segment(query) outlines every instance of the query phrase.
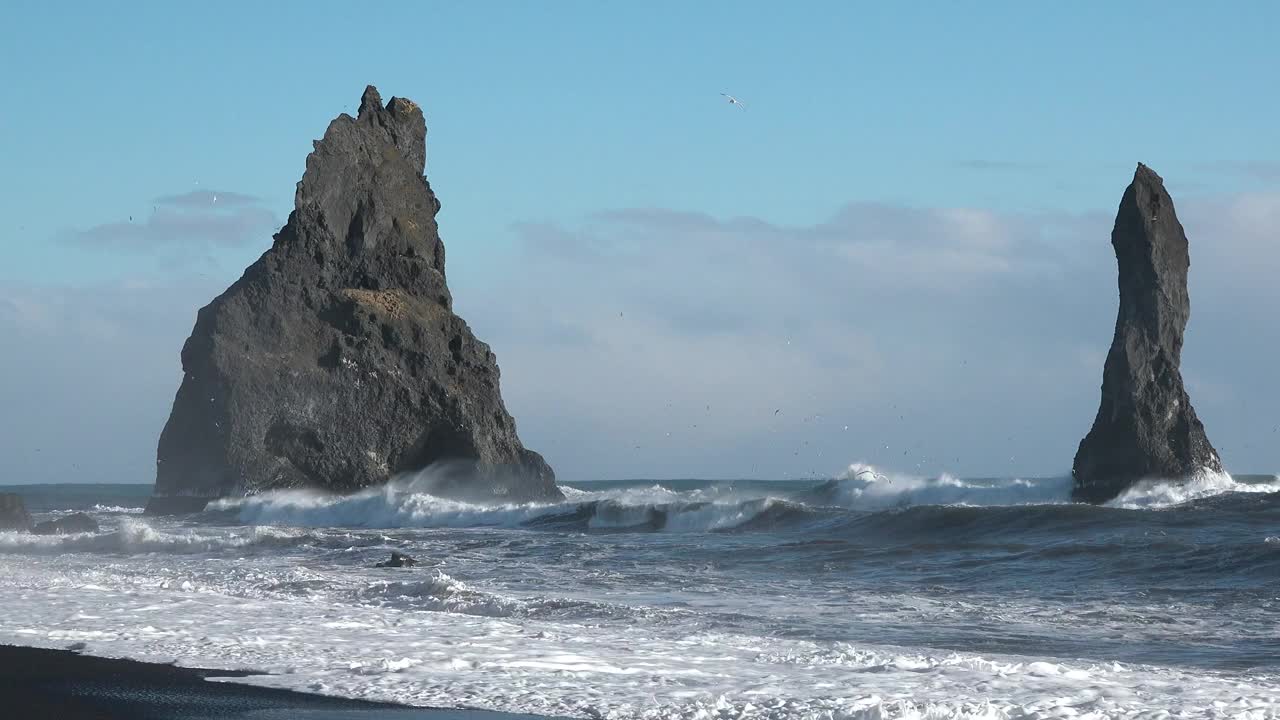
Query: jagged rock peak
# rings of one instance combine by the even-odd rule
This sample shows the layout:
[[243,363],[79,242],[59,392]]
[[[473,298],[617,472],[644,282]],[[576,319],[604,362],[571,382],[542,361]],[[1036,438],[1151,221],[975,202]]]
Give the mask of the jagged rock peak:
[[[316,198],[322,203],[336,195],[349,200],[358,196],[363,188],[353,187],[340,175],[340,171],[373,170],[372,177],[362,171],[355,179],[367,182],[384,182],[390,179],[403,180],[405,169],[394,167],[402,163],[406,164],[408,172],[420,178],[425,169],[426,153],[426,127],[423,112],[417,104],[406,99],[394,98],[384,106],[376,87],[370,85],[364,91],[356,118],[343,113],[331,122],[323,139],[315,143],[314,151],[308,156],[306,170],[298,185],[295,206],[301,207]],[[428,192],[435,207],[432,214],[439,211],[439,204],[434,195]],[[334,209],[329,202],[324,209]],[[342,218],[330,218],[334,223]]]
[[286,487],[314,487],[343,492],[379,484],[398,474],[434,467],[424,481],[432,491],[479,500],[560,499],[552,471],[538,454],[523,448],[500,396],[498,367],[493,353],[452,310],[452,297],[445,279],[444,249],[435,219],[441,205],[424,177],[426,125],[419,105],[398,97],[383,105],[376,87],[365,88],[357,116],[338,115],[315,144],[295,196],[295,208],[271,247],[233,285],[198,313],[195,327],[182,352],[184,377],[159,443],[155,509],[191,510],[206,498]]
[[1152,183],[1157,184],[1163,187],[1163,180],[1159,174],[1151,168],[1140,161],[1137,165],[1133,182]]
[[1074,497],[1091,502],[1104,502],[1117,496],[1138,480],[1152,478],[1179,480],[1207,472],[1222,473],[1220,458],[1205,433],[1186,392],[1179,370],[1185,330],[1191,314],[1187,284],[1189,268],[1189,243],[1161,177],[1149,167],[1140,163],[1121,200],[1111,238],[1118,265],[1119,308],[1113,341],[1105,363],[1100,406],[1092,428],[1080,445],[1073,465]]
[[380,94],[376,87],[372,85],[368,85],[362,95],[358,113],[359,116],[363,116],[372,111],[376,111],[382,109],[383,105]]

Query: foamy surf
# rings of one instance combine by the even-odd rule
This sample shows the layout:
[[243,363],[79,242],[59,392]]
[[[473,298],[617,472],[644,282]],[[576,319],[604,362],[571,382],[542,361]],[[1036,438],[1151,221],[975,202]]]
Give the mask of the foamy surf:
[[1021,478],[988,479],[984,480],[962,479],[946,473],[930,478],[882,470],[866,463],[853,463],[839,480],[832,500],[845,508],[869,511],[924,505],[1004,506],[1035,504],[1070,503],[1071,481],[1066,477],[1025,479]]
[[195,554],[240,550],[257,545],[289,545],[303,537],[302,533],[284,528],[264,527],[252,527],[220,532],[206,530],[180,529],[156,530],[150,522],[127,517],[114,527],[106,526],[96,532],[55,535],[37,535],[15,532],[0,532],[0,550],[36,554],[57,554],[71,552],[130,555],[162,553],[173,554]]
[[1240,483],[1228,473],[1203,471],[1188,479],[1175,481],[1157,479],[1145,480],[1136,483],[1106,505],[1113,507],[1135,509],[1162,509],[1229,493],[1240,493],[1263,494],[1280,492],[1280,479],[1274,479],[1270,482]]
[[[0,642],[58,647],[82,644],[87,653],[275,673],[248,681],[334,695],[573,717],[650,718],[1144,718],[1274,718],[1280,676],[1271,615],[1280,574],[1280,492],[1267,492],[1274,478],[1222,482],[1138,511],[1066,503],[1066,482],[912,477],[857,465],[844,479],[795,483],[678,481],[583,484],[568,490],[565,502],[538,506],[462,504],[407,487],[342,497],[292,492],[222,502],[209,513],[181,518],[140,518],[108,509],[128,502],[87,500],[44,507],[89,507],[102,531],[54,538],[0,532]],[[392,550],[418,558],[414,568],[378,568]]]
[[480,504],[444,498],[395,484],[346,496],[306,490],[273,491],[243,498],[218,500],[210,505],[209,510],[234,511],[245,524],[306,527],[407,528],[535,527],[557,519],[582,519],[584,529],[611,530],[647,528],[676,532],[703,532],[734,527],[749,520],[768,507],[773,497],[713,488],[678,493],[659,484],[613,491],[587,491],[566,487],[566,503]]
[[429,706],[459,706],[570,717],[687,718],[749,717],[782,720],[817,717],[900,718],[1030,718],[1089,717],[1276,718],[1280,685],[1272,676],[1233,677],[1186,668],[950,651],[888,645],[779,638],[698,627],[706,621],[693,614],[649,620],[634,615],[627,623],[585,623],[529,618],[446,575],[434,571],[421,580],[390,580],[367,587],[357,603],[328,593],[262,593],[245,587],[270,578],[271,572],[224,573],[220,580],[168,570],[148,582],[72,565],[52,570],[32,561],[9,562],[0,602],[25,611],[0,617],[0,642],[58,647],[81,642],[89,653],[218,668],[258,668],[273,674],[238,681],[348,697],[360,697]]
[[[210,510],[234,512],[242,523],[262,526],[378,528],[474,528],[487,527],[615,532],[654,532],[697,533],[748,530],[761,526],[773,531],[786,527],[800,531],[807,525],[830,527],[832,507],[863,514],[923,507],[1023,507],[1071,504],[1070,477],[965,479],[948,474],[926,477],[881,470],[868,464],[854,463],[841,477],[823,482],[772,483],[724,482],[689,488],[675,488],[655,482],[604,489],[565,488],[566,501],[557,503],[481,504],[434,496],[404,482],[346,496],[307,490],[274,491],[244,498],[220,500],[210,505]],[[1266,493],[1280,491],[1280,482],[1241,483],[1228,476],[1199,476],[1186,481],[1143,481],[1107,506],[1130,509],[1159,509],[1229,493]]]
[[[837,482],[839,491],[832,496],[842,507],[870,511],[926,505],[949,505],[991,507],[1071,503],[1072,482],[1071,477],[964,479],[945,473],[935,477],[924,477],[882,470],[866,463],[853,463]],[[1106,505],[1110,507],[1130,509],[1161,509],[1231,493],[1280,493],[1280,479],[1274,477],[1268,482],[1240,483],[1229,474],[1204,471],[1184,479],[1151,479],[1139,481]]]
[[389,581],[374,583],[360,590],[359,599],[384,606],[400,606],[408,609],[447,612],[486,617],[512,617],[526,613],[526,605],[518,600],[476,590],[438,570],[433,570],[427,578],[421,580],[403,581]]
[[437,497],[423,492],[415,492],[393,484],[381,488],[368,490],[349,495],[336,495],[310,490],[292,490],[268,492],[244,498],[220,500],[210,504],[210,510],[234,510],[246,524],[282,525],[309,527],[359,527],[382,528],[417,527],[468,527],[491,526],[514,527],[553,510],[557,506],[544,504],[505,504],[483,505]]

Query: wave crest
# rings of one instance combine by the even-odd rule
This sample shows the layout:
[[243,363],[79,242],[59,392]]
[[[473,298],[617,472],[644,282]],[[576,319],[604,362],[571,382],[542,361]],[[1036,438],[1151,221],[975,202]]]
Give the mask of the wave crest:
[[[962,479],[949,474],[924,477],[882,471],[868,464],[855,463],[840,477],[822,483],[718,484],[676,490],[658,483],[597,490],[565,487],[565,502],[484,504],[434,496],[412,485],[395,483],[349,495],[334,495],[312,490],[273,491],[245,498],[221,500],[211,504],[211,509],[235,512],[243,524],[323,528],[478,528],[489,527],[550,529],[573,532],[700,532],[802,529],[826,521],[843,510],[858,514],[917,508],[1015,508],[1031,506],[1063,506],[1071,504],[1071,477]],[[1225,475],[1194,478],[1188,481],[1154,481],[1139,483],[1108,505],[1114,508],[1162,508],[1232,492],[1280,492],[1280,481],[1243,483]]]
[[209,553],[252,546],[278,546],[295,544],[308,537],[305,533],[267,526],[255,527],[228,533],[215,530],[206,532],[191,530],[161,531],[140,520],[125,518],[117,528],[91,533],[81,533],[62,535],[37,535],[13,532],[0,533],[0,552],[35,554],[73,552],[132,555],[155,553],[188,554]]
[[868,463],[853,463],[841,478],[827,482],[816,490],[816,498],[849,509],[871,511],[926,505],[1004,506],[1038,504],[1058,504],[1070,502],[1071,478],[961,479],[945,473],[933,478],[883,472]]
[[380,528],[409,527],[475,527],[492,526],[513,527],[556,508],[554,504],[514,504],[483,505],[437,497],[426,493],[407,491],[397,482],[348,495],[336,495],[313,490],[273,491],[243,498],[218,500],[210,505],[211,510],[235,510],[243,522],[254,525],[273,524],[307,527],[357,527]]
[[1156,509],[1167,508],[1229,493],[1280,493],[1280,479],[1273,478],[1271,482],[1239,482],[1228,473],[1205,470],[1183,481],[1173,481],[1160,479],[1144,480],[1134,484],[1113,500],[1106,506],[1129,509]]
[[566,488],[567,503],[477,504],[434,496],[394,483],[350,495],[335,495],[309,490],[274,491],[239,499],[223,499],[212,504],[210,509],[236,512],[241,522],[252,525],[283,525],[301,527],[413,528],[418,527],[535,527],[582,531],[639,531],[706,532],[733,528],[748,522],[786,500],[766,494],[743,494],[731,489],[711,487],[679,492],[659,485],[596,492]]

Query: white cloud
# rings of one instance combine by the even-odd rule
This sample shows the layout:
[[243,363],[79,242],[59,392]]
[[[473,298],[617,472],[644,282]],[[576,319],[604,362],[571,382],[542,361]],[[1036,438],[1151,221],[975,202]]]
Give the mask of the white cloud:
[[[571,226],[549,223],[518,225],[521,251],[505,258],[479,281],[452,287],[460,312],[499,356],[505,397],[527,444],[545,453],[562,477],[785,476],[832,473],[859,459],[897,469],[982,474],[1065,472],[1097,409],[1101,370],[1116,315],[1116,284],[1109,212],[1005,214],[978,209],[930,209],[851,204],[824,222],[803,227],[658,209],[601,212]],[[222,288],[189,276],[78,289],[0,287],[0,334],[6,346],[0,381],[0,445],[14,481],[63,480],[63,465],[96,466],[92,480],[150,480],[156,442],[180,378],[178,354],[199,309]],[[1274,359],[1280,351],[1277,221],[1279,193],[1188,199],[1178,205],[1191,239],[1193,313],[1183,363],[1196,406],[1231,470],[1275,470],[1280,464],[1272,434],[1280,387],[1274,380]],[[32,453],[36,446],[57,449],[57,461]]]
[[1219,162],[1201,164],[1198,169],[1205,172],[1235,175],[1254,181],[1280,181],[1280,161],[1253,160],[1251,161]]
[[194,285],[132,288],[119,285],[86,288],[0,287],[0,333],[6,340],[0,366],[0,453],[5,459],[2,483],[33,482],[151,482],[154,478],[155,446],[181,376],[179,357],[181,345],[193,324],[197,307],[212,297],[212,286]]
[[[1115,263],[1109,241],[1112,219],[1107,212],[1004,214],[978,209],[926,209],[852,203],[827,221],[806,227],[781,226],[752,218],[715,219],[704,214],[649,208],[598,213],[571,227],[543,223],[516,227],[524,251],[492,287],[455,288],[461,312],[494,347],[504,370],[504,390],[524,435],[569,477],[648,475],[802,474],[831,471],[857,458],[934,471],[1055,473],[1068,470],[1076,445],[1096,413],[1102,364],[1115,320]],[[1280,298],[1270,283],[1241,284],[1241,271],[1263,277],[1280,256],[1272,231],[1276,195],[1182,202],[1192,244],[1193,317],[1185,359],[1199,388],[1205,388],[1201,413],[1229,462],[1240,428],[1262,418],[1232,417],[1223,384],[1268,383],[1268,375],[1215,346],[1263,319]],[[1247,330],[1273,352],[1280,349],[1280,335]],[[1239,462],[1255,470],[1266,459],[1236,452]],[[707,417],[705,406],[724,410]]]
[[195,190],[190,192],[159,197],[155,201],[156,205],[161,205],[202,210],[220,207],[233,207],[258,206],[262,205],[262,200],[255,196],[227,191],[201,190]]
[[154,200],[151,212],[144,216],[130,217],[64,233],[59,237],[64,243],[85,248],[144,253],[161,251],[169,254],[171,263],[182,264],[197,260],[212,249],[241,247],[250,243],[260,243],[282,225],[272,211],[266,208],[258,198],[238,193],[218,191],[196,191],[180,195],[165,196]]

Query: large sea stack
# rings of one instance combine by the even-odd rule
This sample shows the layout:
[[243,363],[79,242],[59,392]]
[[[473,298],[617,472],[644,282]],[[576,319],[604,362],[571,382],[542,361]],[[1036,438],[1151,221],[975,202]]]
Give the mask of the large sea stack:
[[356,118],[343,113],[333,121],[308,158],[288,222],[274,237],[274,244],[232,286],[201,310],[181,355],[184,376],[159,442],[156,486],[149,512],[197,511],[210,498],[300,486],[344,493],[380,484],[400,473],[434,466],[435,491],[474,500],[497,499],[508,501],[561,498],[551,470],[540,455],[523,447],[501,398],[496,357],[455,313],[445,277],[445,255],[435,218],[441,206],[423,174],[426,154],[424,114],[416,103],[397,97],[384,105],[375,87],[365,89]]
[[1183,336],[1191,312],[1187,284],[1189,265],[1188,241],[1160,176],[1141,163],[1121,201],[1111,238],[1119,266],[1119,309],[1113,342],[1105,363],[1100,409],[1091,430],[1081,443],[1074,461],[1074,498],[1093,503],[1109,501],[1137,481],[1147,478],[1181,480],[1203,472],[1222,472],[1221,462],[1192,406],[1179,373]]

